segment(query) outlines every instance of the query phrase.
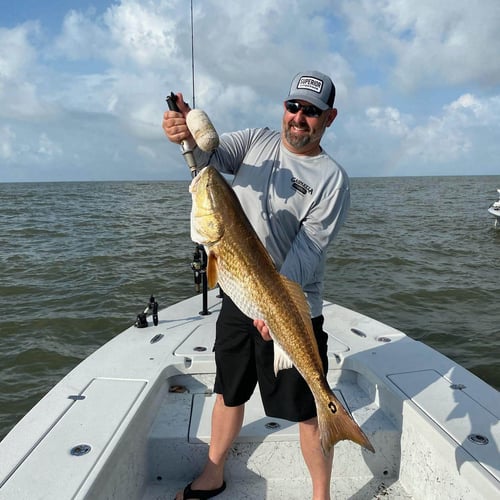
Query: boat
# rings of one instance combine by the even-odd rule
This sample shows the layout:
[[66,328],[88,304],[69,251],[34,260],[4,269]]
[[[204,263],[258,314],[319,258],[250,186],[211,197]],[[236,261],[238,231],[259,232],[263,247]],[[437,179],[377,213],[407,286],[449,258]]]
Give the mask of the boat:
[[498,200],[492,203],[488,209],[488,212],[495,217],[495,227],[496,227],[500,226],[500,189],[497,189],[498,194],[499,198]]
[[[216,321],[222,300],[215,289],[207,293],[200,312],[200,294],[154,312],[141,321],[143,329],[133,324],[81,362],[35,405],[0,443],[0,500],[42,499],[116,499],[170,499],[198,474],[205,461],[209,439],[215,365],[212,350]],[[374,454],[349,441],[336,444],[331,487],[333,499],[397,499],[462,498],[487,499],[500,498],[500,397],[496,390],[460,365],[421,342],[388,325],[337,304],[324,301],[325,330],[329,336],[329,384],[365,432],[376,450]],[[226,467],[227,488],[217,499],[310,499],[310,480],[301,455],[297,424],[265,416],[257,391],[247,405],[242,431],[232,447]]]

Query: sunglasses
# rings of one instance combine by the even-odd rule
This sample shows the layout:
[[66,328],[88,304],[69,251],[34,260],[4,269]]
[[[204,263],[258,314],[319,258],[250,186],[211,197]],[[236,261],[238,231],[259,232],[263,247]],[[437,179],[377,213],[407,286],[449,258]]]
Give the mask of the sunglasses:
[[291,113],[295,114],[302,110],[303,114],[308,117],[312,117],[316,118],[320,116],[323,111],[317,107],[313,105],[303,105],[295,101],[289,100],[285,102],[286,110]]

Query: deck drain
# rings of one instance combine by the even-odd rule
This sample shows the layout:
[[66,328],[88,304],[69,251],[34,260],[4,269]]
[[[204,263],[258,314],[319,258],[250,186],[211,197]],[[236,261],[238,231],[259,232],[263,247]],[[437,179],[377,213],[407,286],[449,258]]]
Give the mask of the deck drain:
[[80,444],[76,446],[75,446],[70,450],[70,454],[74,456],[82,456],[88,454],[91,450],[91,446],[87,444]]
[[204,352],[208,349],[206,347],[202,346],[197,346],[193,348],[193,351],[198,352]]
[[366,338],[367,335],[362,331],[355,328],[351,328],[351,332],[363,338]]
[[169,393],[175,393],[179,394],[183,393],[188,392],[187,388],[185,386],[181,385],[173,385],[169,387]]
[[488,438],[482,435],[478,434],[472,434],[468,436],[468,440],[475,444],[482,445],[487,445],[489,442]]
[[165,336],[162,334],[158,334],[151,338],[150,343],[153,344],[158,342]]
[[264,426],[268,429],[273,430],[279,429],[281,427],[279,423],[275,422],[271,421],[273,422],[269,422]]
[[377,340],[380,342],[386,343],[391,342],[391,339],[387,337],[379,337]]
[[77,401],[84,400],[86,397],[82,395],[72,395],[68,396],[68,399],[75,401]]

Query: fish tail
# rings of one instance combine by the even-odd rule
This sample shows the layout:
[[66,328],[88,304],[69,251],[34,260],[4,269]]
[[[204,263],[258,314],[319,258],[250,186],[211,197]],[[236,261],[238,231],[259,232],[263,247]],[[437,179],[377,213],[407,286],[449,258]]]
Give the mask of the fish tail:
[[370,451],[376,452],[365,434],[349,413],[345,409],[332,392],[329,392],[328,397],[322,399],[321,403],[316,405],[317,407],[318,423],[320,435],[321,446],[324,453],[328,454],[336,443],[342,440],[350,440],[356,443]]

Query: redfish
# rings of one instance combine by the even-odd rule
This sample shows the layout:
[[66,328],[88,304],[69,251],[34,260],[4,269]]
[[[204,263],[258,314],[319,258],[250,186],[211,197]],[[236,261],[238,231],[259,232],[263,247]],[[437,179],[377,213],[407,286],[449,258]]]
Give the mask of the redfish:
[[194,241],[205,246],[208,258],[207,271],[208,286],[213,287],[218,283],[244,314],[253,319],[263,319],[267,325],[274,343],[275,360],[274,365],[275,372],[295,366],[308,385],[314,397],[319,425],[321,446],[326,455],[339,440],[350,440],[374,452],[373,447],[365,434],[335,396],[326,379],[312,327],[307,301],[301,287],[278,272],[270,256],[249,222],[233,190],[218,171],[210,166],[204,168],[193,180],[190,186],[192,197],[191,236]]

